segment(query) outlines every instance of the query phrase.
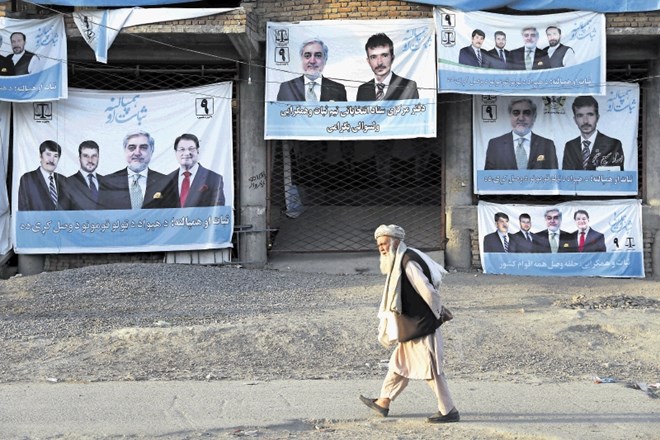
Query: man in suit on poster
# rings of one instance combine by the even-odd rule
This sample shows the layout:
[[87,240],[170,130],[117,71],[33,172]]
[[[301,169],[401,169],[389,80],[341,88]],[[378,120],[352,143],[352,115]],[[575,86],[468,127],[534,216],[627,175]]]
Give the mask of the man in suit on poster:
[[509,221],[508,215],[502,212],[498,212],[494,215],[495,225],[497,230],[494,232],[484,236],[483,245],[483,252],[494,252],[505,253],[513,251],[510,248],[512,239],[512,235],[508,233]]
[[37,55],[29,51],[25,50],[26,39],[26,35],[21,32],[15,32],[10,35],[10,39],[13,53],[8,55],[6,57],[14,66],[14,75],[23,75],[33,73],[37,70],[36,65],[39,59]]
[[599,108],[597,100],[591,96],[578,96],[572,104],[573,118],[580,131],[581,135],[565,144],[562,169],[567,170],[596,170],[600,167],[604,167],[624,171],[624,154],[621,141],[603,134],[596,129],[599,118]]
[[65,177],[60,174],[55,172],[62,152],[61,147],[58,143],[52,140],[46,140],[40,144],[39,148],[40,160],[40,166],[35,170],[24,174],[20,177],[18,196],[18,211],[48,211],[65,209],[68,205],[68,199],[66,195],[65,182]]
[[[15,73],[14,65],[12,61],[6,57],[0,55],[0,76],[13,76]],[[0,47],[2,46],[3,38],[0,34]]]
[[511,101],[508,107],[512,131],[489,141],[486,153],[485,170],[558,169],[558,164],[555,146],[553,141],[531,132],[537,115],[537,106],[530,98],[519,98]]
[[522,213],[519,217],[519,222],[520,230],[512,235],[511,251],[515,253],[530,253],[534,252],[536,244],[535,234],[531,233],[531,228],[532,224],[530,215],[526,213]]
[[545,211],[544,218],[546,222],[547,229],[539,232],[535,234],[536,238],[536,246],[534,252],[545,253],[556,253],[571,252],[571,246],[572,234],[560,229],[562,220],[562,213],[556,208],[551,208]]
[[510,65],[512,70],[538,70],[550,68],[550,61],[545,51],[537,47],[539,35],[538,30],[533,26],[528,26],[522,29],[523,47],[510,51]]
[[471,45],[462,48],[459,53],[459,63],[465,65],[476,67],[491,67],[490,62],[490,58],[487,52],[481,48],[485,38],[485,33],[479,29],[475,29],[471,35]]
[[198,162],[199,156],[199,139],[193,134],[185,133],[175,139],[174,146],[175,156],[180,167],[168,175],[168,183],[164,192],[166,200],[164,204],[168,207],[198,207],[223,206],[225,202],[223,177],[219,174],[205,168]]
[[359,86],[356,101],[396,100],[419,99],[419,95],[416,82],[397,75],[391,70],[394,59],[394,50],[392,41],[385,33],[379,33],[371,36],[367,41],[365,45],[365,49],[367,54],[367,60],[375,76],[375,78]]
[[145,208],[150,209],[161,208],[163,203],[163,193],[166,182],[165,175],[148,168],[155,148],[155,142],[149,133],[142,131],[136,131],[126,134],[123,143],[123,150],[128,166],[104,177],[100,188],[99,201],[99,209],[136,209]]
[[549,59],[551,68],[570,66],[575,64],[575,52],[572,48],[561,43],[561,29],[556,26],[550,26],[546,28],[546,35],[548,39],[549,46],[543,49],[547,54]]
[[572,235],[570,252],[606,252],[606,248],[605,239],[603,234],[591,228],[589,224],[589,215],[587,211],[580,209],[575,212],[574,217],[577,228],[576,232]]
[[510,58],[509,50],[505,50],[506,42],[506,35],[503,31],[499,30],[494,33],[495,47],[487,52],[490,57],[490,68],[505,70],[509,68],[509,56]]
[[277,97],[277,101],[304,101],[312,103],[322,101],[347,101],[345,86],[340,83],[331,80],[321,75],[328,60],[328,47],[323,41],[317,38],[313,38],[303,42],[300,48],[300,54],[302,65],[303,75],[292,80],[281,83]]
[[94,210],[98,209],[100,183],[102,176],[96,172],[99,161],[99,146],[94,140],[85,140],[78,147],[80,166],[80,170],[66,179],[67,185],[67,191],[70,202],[68,209],[75,210]]

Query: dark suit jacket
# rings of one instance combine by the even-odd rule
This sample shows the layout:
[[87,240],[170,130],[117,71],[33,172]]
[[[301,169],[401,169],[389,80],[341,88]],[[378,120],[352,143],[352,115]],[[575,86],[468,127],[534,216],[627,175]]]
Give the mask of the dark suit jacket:
[[[617,139],[612,138],[601,133],[597,132],[594,144],[590,146],[591,152],[587,168],[587,170],[594,170],[599,166],[618,166],[622,172],[624,169],[624,155],[621,142]],[[582,153],[582,138],[579,136],[565,144],[562,169],[567,170],[583,170]]]
[[509,51],[503,48],[505,59],[505,61],[502,61],[496,48],[487,51],[489,58],[489,62],[490,68],[506,70],[504,69],[510,69],[510,58]]
[[[392,74],[391,80],[383,100],[396,100],[419,99],[419,96],[416,82],[399,76],[393,73]],[[375,83],[375,79],[374,79],[359,86],[356,101],[376,101]]]
[[533,253],[536,249],[537,243],[537,239],[534,233],[530,233],[532,241],[528,240],[520,230],[516,233],[511,235],[510,252],[521,253]]
[[[509,64],[511,70],[525,70],[525,47],[523,47],[510,51]],[[546,52],[536,47],[533,63],[532,70],[550,69],[550,60],[548,57]]]
[[19,182],[18,203],[18,211],[45,211],[66,209],[68,206],[68,201],[66,197],[66,178],[62,175],[57,173],[53,173],[58,195],[58,201],[57,205],[53,204],[48,187],[39,169],[33,171],[24,173]]
[[[112,174],[105,176],[101,182],[98,209],[131,209],[130,193],[128,179],[128,170],[125,168]],[[166,176],[149,168],[147,178],[147,185],[142,208],[147,209],[151,209],[162,208],[165,188],[167,181]]]
[[[515,156],[515,151],[513,141],[513,134],[510,132],[501,136],[491,139],[488,144],[486,155],[485,170],[516,170],[517,166]],[[554,142],[551,140],[532,133],[531,138],[531,144],[529,150],[528,169],[558,169],[558,164]]]
[[[81,171],[69,176],[66,180],[67,197],[69,201],[69,205],[66,209],[75,210],[94,210],[98,209],[98,199],[94,199],[91,191],[88,185],[85,175],[84,176]],[[96,174],[98,182],[97,183],[97,189],[100,190],[102,175]]]
[[26,50],[23,55],[19,61],[14,65],[13,58],[14,54],[10,54],[6,57],[14,66],[14,74],[17,75],[21,75],[28,74],[28,69],[30,62],[34,55],[35,54]]
[[[588,232],[585,237],[585,242],[584,247],[582,252],[606,252],[606,248],[605,239],[603,234],[590,228]],[[579,230],[571,234],[572,235],[569,242],[570,246],[568,252],[579,252]]]
[[[547,229],[535,234],[535,250],[532,252],[543,253],[550,253],[551,251],[550,243],[549,238],[549,233]],[[571,252],[571,244],[572,234],[562,230],[560,230],[559,234],[558,253]]]
[[[498,252],[502,253],[505,252],[503,244],[499,236],[497,231],[493,232],[484,236],[484,241],[483,246],[484,252]],[[509,252],[511,252],[512,235],[507,233],[507,235],[509,242]]]
[[474,50],[471,46],[466,46],[460,50],[459,55],[459,63],[462,64],[477,67],[483,67],[485,68],[490,67],[490,57],[486,51],[482,49],[479,49],[481,55],[482,61],[480,65]]
[[[289,81],[281,83],[277,98],[278,101],[305,101],[304,78],[305,77],[301,76]],[[340,83],[331,80],[323,76],[320,98],[319,96],[319,101],[347,101],[345,86]]]
[[0,56],[0,76],[11,76],[15,75],[15,72],[14,65],[10,58]]
[[550,46],[543,49],[548,55],[550,62],[550,67],[553,68],[564,67],[563,61],[566,54],[569,50],[573,52],[575,51],[571,48],[560,43],[557,47],[552,56],[549,55]]
[[[225,202],[223,177],[219,174],[205,168],[200,165],[192,182],[190,188],[184,207],[196,207],[223,206]],[[178,181],[179,175],[179,168],[167,176],[168,182],[164,192],[164,199],[163,206],[170,208],[177,208],[181,207]]]

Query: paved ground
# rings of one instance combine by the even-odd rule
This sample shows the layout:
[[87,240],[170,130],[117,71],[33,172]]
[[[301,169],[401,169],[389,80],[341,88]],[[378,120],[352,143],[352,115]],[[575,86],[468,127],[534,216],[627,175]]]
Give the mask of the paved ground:
[[437,437],[439,431],[454,439],[529,438],[575,439],[660,439],[660,399],[651,399],[641,392],[616,384],[573,383],[531,384],[455,381],[450,383],[456,401],[460,403],[461,423],[431,427],[424,420],[433,410],[429,405],[431,391],[422,382],[413,382],[392,407],[392,415],[385,419],[375,416],[358,401],[358,394],[373,395],[381,384],[377,380],[256,382],[224,381],[200,382],[116,382],[79,384],[42,382],[0,385],[0,438],[181,438],[250,436],[265,438],[374,438],[422,438],[424,432]]

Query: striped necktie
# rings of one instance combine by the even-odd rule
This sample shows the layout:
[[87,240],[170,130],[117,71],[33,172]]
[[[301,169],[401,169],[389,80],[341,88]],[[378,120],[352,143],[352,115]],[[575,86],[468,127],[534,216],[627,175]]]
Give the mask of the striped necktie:
[[504,235],[503,238],[504,250],[505,252],[509,252],[509,243],[507,235]]
[[53,176],[51,174],[49,177],[49,194],[52,201],[55,206],[57,206],[58,202],[58,197],[57,190],[55,185]]
[[591,142],[587,140],[583,140],[582,145],[583,143],[582,154],[582,159],[583,169],[586,170],[588,169],[589,160],[590,156],[590,151],[589,147]]
[[376,96],[376,100],[382,100],[384,96],[384,92],[385,84],[381,83],[377,83],[376,85],[377,89]]

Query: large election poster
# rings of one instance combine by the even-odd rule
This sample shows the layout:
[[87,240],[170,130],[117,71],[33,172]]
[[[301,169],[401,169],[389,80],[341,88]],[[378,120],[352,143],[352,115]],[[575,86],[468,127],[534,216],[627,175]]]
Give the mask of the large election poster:
[[478,95],[473,98],[473,146],[475,194],[591,195],[636,195],[638,191],[638,149],[637,142],[640,95],[639,84],[607,82],[606,96],[594,96],[561,97],[555,96],[531,97]]
[[67,51],[65,27],[63,16],[58,15],[51,18],[22,20],[0,17],[0,100],[18,102],[55,100],[67,97],[68,88],[67,65]]
[[595,201],[575,201],[550,205],[523,205],[509,204],[505,205],[483,202],[478,203],[479,246],[482,266],[485,273],[517,275],[554,276],[644,277],[644,252],[641,201],[636,199]]
[[386,139],[436,136],[435,30],[432,18],[411,20],[340,20],[291,23],[268,23],[267,29],[265,139],[335,140]]
[[232,83],[228,82],[201,87],[163,91],[130,91],[118,92],[72,89],[66,101],[14,105],[14,159],[12,201],[14,246],[17,253],[137,252],[214,249],[230,247],[233,228],[233,174],[231,110]]
[[11,248],[10,241],[10,212],[9,201],[6,184],[7,178],[9,151],[9,138],[11,107],[11,103],[7,102],[0,102],[0,196],[0,261],[8,253]]
[[606,72],[606,46],[605,15],[592,12],[579,11],[544,15],[510,15],[481,12],[465,12],[444,8],[436,8],[434,12],[438,36],[438,92],[454,92],[471,94],[542,95],[569,96],[583,94],[603,95]]

